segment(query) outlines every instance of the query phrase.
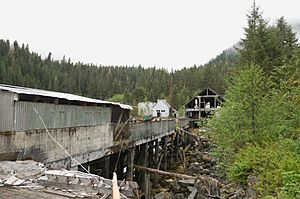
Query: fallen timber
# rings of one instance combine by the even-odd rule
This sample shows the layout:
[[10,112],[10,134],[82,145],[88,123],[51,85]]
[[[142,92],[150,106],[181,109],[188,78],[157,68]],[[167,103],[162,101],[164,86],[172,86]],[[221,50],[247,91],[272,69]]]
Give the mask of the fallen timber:
[[[192,176],[184,174],[172,172],[163,171],[158,169],[150,168],[137,165],[134,165],[134,169],[135,168],[143,172],[146,172],[156,174],[172,177],[184,179],[197,179],[208,180],[212,182],[217,182],[219,187],[223,187],[224,185],[217,180],[211,177],[205,176]],[[203,174],[208,174],[208,172],[203,172]],[[198,173],[201,174],[201,173],[202,172]]]
[[136,165],[134,165],[134,169],[135,168],[141,171],[146,172],[157,174],[163,175],[171,177],[179,178],[184,179],[195,179],[196,177],[183,174],[176,173],[163,171],[161,170],[150,168],[145,167]]

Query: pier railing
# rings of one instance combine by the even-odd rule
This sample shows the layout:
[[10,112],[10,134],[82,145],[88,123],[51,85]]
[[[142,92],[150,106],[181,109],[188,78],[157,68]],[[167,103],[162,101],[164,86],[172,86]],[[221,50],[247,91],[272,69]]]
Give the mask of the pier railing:
[[149,140],[156,139],[167,134],[171,133],[176,129],[175,120],[162,120],[160,121],[144,122],[140,123],[136,123],[130,124],[129,130],[130,134],[129,141],[136,141]]

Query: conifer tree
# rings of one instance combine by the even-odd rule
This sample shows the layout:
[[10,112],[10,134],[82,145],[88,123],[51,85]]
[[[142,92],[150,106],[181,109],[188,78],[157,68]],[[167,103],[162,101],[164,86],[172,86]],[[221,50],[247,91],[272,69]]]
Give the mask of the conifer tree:
[[272,73],[276,67],[281,66],[288,60],[290,59],[294,51],[299,48],[298,41],[296,34],[292,29],[292,28],[286,21],[283,17],[279,18],[274,26],[269,26],[266,20],[262,17],[262,13],[259,8],[254,1],[251,12],[247,15],[248,19],[248,26],[244,28],[245,32],[245,38],[241,40],[239,49],[240,55],[239,65],[242,68],[247,65],[255,63],[262,67],[268,74]]
[[295,32],[292,29],[292,28],[287,22],[284,17],[280,17],[277,21],[275,26],[277,30],[277,39],[280,43],[281,47],[280,49],[282,52],[283,57],[282,58],[282,64],[281,64],[282,66],[284,62],[292,58],[292,56],[295,51],[299,46],[298,41],[298,39]]
[[240,58],[239,65],[241,66],[245,66],[253,64],[257,64],[265,69],[265,71],[270,71],[271,66],[268,62],[268,55],[270,51],[268,43],[270,38],[269,35],[269,30],[268,25],[265,19],[263,19],[261,10],[256,5],[254,0],[253,4],[252,9],[248,15],[247,14],[248,20],[248,27],[244,28],[245,34],[245,38],[241,40],[240,45],[241,46],[239,50],[240,54]]

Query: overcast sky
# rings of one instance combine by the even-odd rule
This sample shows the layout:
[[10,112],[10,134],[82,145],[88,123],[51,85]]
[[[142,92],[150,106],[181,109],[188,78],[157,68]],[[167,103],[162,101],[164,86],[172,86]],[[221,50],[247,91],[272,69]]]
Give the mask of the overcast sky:
[[[187,0],[183,1],[171,0],[153,0],[149,1],[137,0],[87,0],[83,1],[71,0],[0,0],[1,4],[0,15],[0,39],[17,40],[19,44],[24,43],[28,44],[31,50],[40,54],[44,57],[51,51],[55,59],[61,59],[63,55],[75,62],[80,61],[86,63],[90,63],[106,65],[135,65],[163,67],[177,69],[205,63],[240,40],[243,35],[243,29],[246,25],[246,13],[251,9],[252,0]],[[283,15],[288,19],[300,20],[300,0],[256,0],[258,4],[264,12],[264,17],[272,20]]]

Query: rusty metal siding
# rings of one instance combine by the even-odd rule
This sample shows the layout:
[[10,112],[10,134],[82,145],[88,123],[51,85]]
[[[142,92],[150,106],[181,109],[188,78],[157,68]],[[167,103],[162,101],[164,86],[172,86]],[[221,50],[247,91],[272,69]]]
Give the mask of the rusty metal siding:
[[14,96],[15,94],[10,92],[4,91],[0,91],[0,132],[11,131],[13,130],[14,122],[13,113],[14,105],[13,107],[14,100]]
[[58,105],[46,103],[27,102],[19,101],[15,102],[15,106],[16,130],[25,130],[40,129],[44,129],[43,125],[34,111],[33,107],[35,107],[39,113],[46,124],[47,128],[63,128],[67,127],[90,126],[103,124],[110,123],[111,119],[111,109],[108,107],[86,106],[64,105]]

